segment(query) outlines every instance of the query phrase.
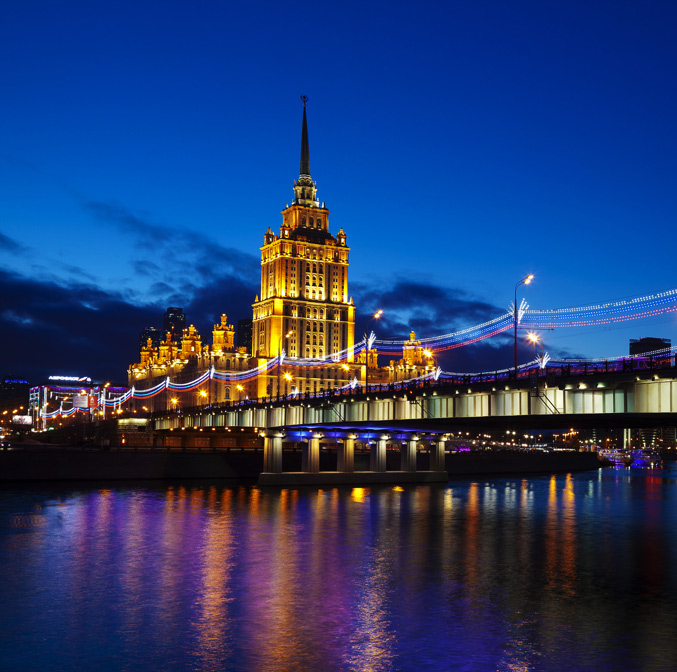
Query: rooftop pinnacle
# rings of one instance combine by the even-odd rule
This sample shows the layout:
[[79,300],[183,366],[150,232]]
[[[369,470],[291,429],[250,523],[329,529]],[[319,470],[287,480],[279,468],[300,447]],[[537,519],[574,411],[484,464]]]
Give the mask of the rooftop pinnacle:
[[303,111],[302,134],[301,148],[300,167],[300,177],[310,177],[310,172],[309,149],[306,113],[306,104],[308,97],[302,94],[301,99],[303,102]]

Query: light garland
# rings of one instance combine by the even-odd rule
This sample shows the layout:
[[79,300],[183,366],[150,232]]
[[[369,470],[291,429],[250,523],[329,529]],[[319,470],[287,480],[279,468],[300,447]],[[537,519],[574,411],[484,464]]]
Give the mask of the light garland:
[[[520,325],[536,329],[594,326],[628,321],[656,316],[677,311],[677,289],[651,295],[581,307],[542,310],[524,309],[520,305]],[[147,399],[156,396],[165,390],[190,391],[209,381],[232,383],[250,380],[281,365],[283,356],[279,355],[252,369],[236,372],[215,370],[214,366],[193,381],[182,383],[172,382],[170,376],[150,389],[138,390],[133,387],[117,397],[110,398],[100,395],[96,408],[118,408],[132,398]],[[492,320],[451,333],[428,338],[421,338],[416,344],[435,352],[458,348],[478,342],[507,331],[514,326],[514,305],[510,311]],[[538,359],[519,367],[522,371],[532,367],[549,368],[582,364],[589,367],[601,362],[607,366],[617,366],[628,360],[656,356],[675,357],[677,347],[669,350],[658,350],[639,357],[622,356],[609,358],[548,360]],[[339,363],[357,355],[368,347],[364,337],[360,342],[349,348],[320,358],[296,358],[284,356],[285,367],[316,368]],[[487,376],[487,373],[465,373],[443,372],[439,368],[422,376],[396,383],[400,385],[423,380],[446,380]],[[369,336],[369,349],[374,345],[382,353],[395,352],[413,344],[410,340],[377,339],[372,332]],[[40,418],[51,419],[59,416],[68,417],[78,412],[89,412],[93,409],[74,408],[64,411],[40,412]],[[512,369],[502,369],[491,374],[495,376],[509,373]],[[56,387],[55,391],[68,392],[74,388]],[[354,380],[343,387],[354,388]]]

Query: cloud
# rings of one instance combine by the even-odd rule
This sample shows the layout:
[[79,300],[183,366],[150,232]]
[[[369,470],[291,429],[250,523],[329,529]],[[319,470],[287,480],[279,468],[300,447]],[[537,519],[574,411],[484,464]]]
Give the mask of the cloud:
[[[483,323],[505,314],[508,308],[500,303],[493,304],[477,298],[465,290],[420,281],[396,280],[392,286],[383,281],[379,288],[361,283],[352,283],[351,288],[358,308],[356,322],[356,340],[360,339],[366,328],[367,322],[375,310],[383,309],[383,315],[378,323],[371,322],[370,328],[379,338],[399,340],[408,339],[412,330],[417,338],[438,336]],[[514,363],[514,336],[512,330],[480,342],[455,349],[439,352],[437,356],[440,365],[445,370],[463,373],[468,372],[493,371],[512,367]],[[526,362],[535,359],[534,348],[520,337],[518,341],[518,362]],[[560,358],[577,356],[565,350],[549,348],[550,355]],[[382,360],[399,359],[400,355],[387,355]],[[367,309],[371,312],[362,312],[359,308]]]
[[141,326],[153,317],[154,307],[141,307],[127,303],[121,295],[105,291],[93,285],[73,284],[66,286],[45,280],[28,278],[0,270],[0,326],[3,352],[7,353],[6,364],[13,362],[14,370],[2,373],[23,376],[33,383],[39,382],[48,375],[62,373],[87,375],[104,380],[125,381],[127,365],[137,357],[138,336]]
[[[4,375],[19,375],[36,384],[51,374],[88,375],[96,379],[125,383],[127,367],[138,360],[139,333],[146,326],[161,327],[163,314],[168,305],[157,302],[140,304],[124,293],[106,290],[87,282],[68,282],[61,279],[39,277],[31,278],[0,270],[0,328],[3,352],[7,353],[6,362],[15,362],[13,371],[0,372]],[[184,307],[188,322],[197,326],[205,341],[211,342],[211,326],[220,321],[220,314],[227,313],[231,323],[251,316],[251,306],[257,287],[243,280],[240,274],[222,273],[212,277],[209,283],[194,287],[194,297],[190,300],[177,295],[173,304]]]
[[[386,285],[378,289],[359,283],[353,283],[352,288],[357,307],[372,310],[383,309],[382,326],[395,339],[398,333],[407,339],[411,330],[426,336],[439,335],[484,322],[506,313],[505,307],[477,299],[464,290],[423,282],[408,281],[397,281],[391,286]],[[369,319],[369,313],[365,314],[360,311],[358,315],[358,321]]]
[[28,252],[29,248],[26,246],[0,232],[0,251],[4,251],[16,255],[22,255]]
[[[95,379],[124,383],[128,366],[138,360],[139,332],[147,326],[161,327],[166,306],[175,305],[184,308],[188,323],[197,326],[205,342],[211,342],[212,325],[219,322],[221,314],[227,314],[230,324],[252,316],[252,303],[259,290],[259,269],[252,273],[248,260],[244,269],[218,265],[210,266],[211,272],[197,273],[180,288],[169,279],[149,285],[153,300],[141,301],[130,292],[107,290],[88,280],[71,281],[42,275],[28,277],[0,269],[0,333],[7,362],[15,362],[17,368],[0,373],[25,377],[34,384],[52,374],[88,375]],[[405,340],[413,329],[418,337],[439,335],[484,322],[506,312],[503,306],[482,301],[461,290],[428,283],[396,280],[392,285],[384,281],[379,292],[367,285],[355,283],[351,286],[359,311],[355,322],[358,341],[372,310],[384,308],[383,320],[371,325],[380,337]],[[512,335],[511,331],[480,343],[441,353],[438,360],[444,370],[459,372],[490,371],[512,366]],[[520,341],[520,361],[533,360],[533,347]],[[382,359],[398,359],[400,355],[395,354]],[[550,352],[561,357],[570,353]]]
[[199,231],[154,222],[148,212],[134,212],[115,201],[81,201],[83,207],[98,221],[112,226],[126,235],[132,235],[139,243],[134,249],[136,256],[132,262],[132,271],[148,279],[148,294],[140,299],[171,301],[183,304],[198,298],[197,294],[203,286],[211,284],[216,276],[240,276],[258,278],[260,273],[260,257],[221,245],[212,238]]

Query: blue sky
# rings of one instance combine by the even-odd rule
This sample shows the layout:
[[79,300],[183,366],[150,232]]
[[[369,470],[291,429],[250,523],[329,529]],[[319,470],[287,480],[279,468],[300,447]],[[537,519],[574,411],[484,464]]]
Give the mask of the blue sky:
[[[5,357],[0,375],[42,376],[51,373],[76,373],[123,381],[127,364],[137,360],[138,333],[143,326],[158,325],[166,305],[180,305],[205,336],[222,311],[234,320],[249,316],[259,281],[258,256],[266,228],[279,229],[281,209],[290,201],[299,166],[301,94],[308,95],[311,170],[334,231],[343,226],[351,249],[350,287],[362,318],[380,306],[386,309],[379,336],[406,337],[410,328],[429,336],[497,317],[511,302],[515,282],[532,272],[537,278],[524,292],[532,308],[559,308],[643,295],[677,287],[674,270],[677,158],[677,5],[673,2],[536,2],[360,3],[90,2],[21,0],[0,6],[0,261],[0,326]],[[546,348],[559,355],[609,356],[626,353],[628,339],[651,335],[677,340],[674,315],[647,322],[545,334]],[[501,340],[453,353],[448,368],[475,371],[512,363],[510,342]]]

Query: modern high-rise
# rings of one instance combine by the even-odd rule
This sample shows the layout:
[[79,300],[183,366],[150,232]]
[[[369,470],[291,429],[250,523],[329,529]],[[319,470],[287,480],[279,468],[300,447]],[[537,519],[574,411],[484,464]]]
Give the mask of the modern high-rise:
[[176,342],[180,342],[183,332],[186,327],[186,317],[182,308],[174,307],[168,307],[163,318],[163,339],[169,331],[172,335],[172,341]]
[[158,347],[164,335],[158,327],[150,326],[152,327],[147,327],[142,330],[139,335],[139,348],[141,349],[145,347],[149,339],[154,347]]

